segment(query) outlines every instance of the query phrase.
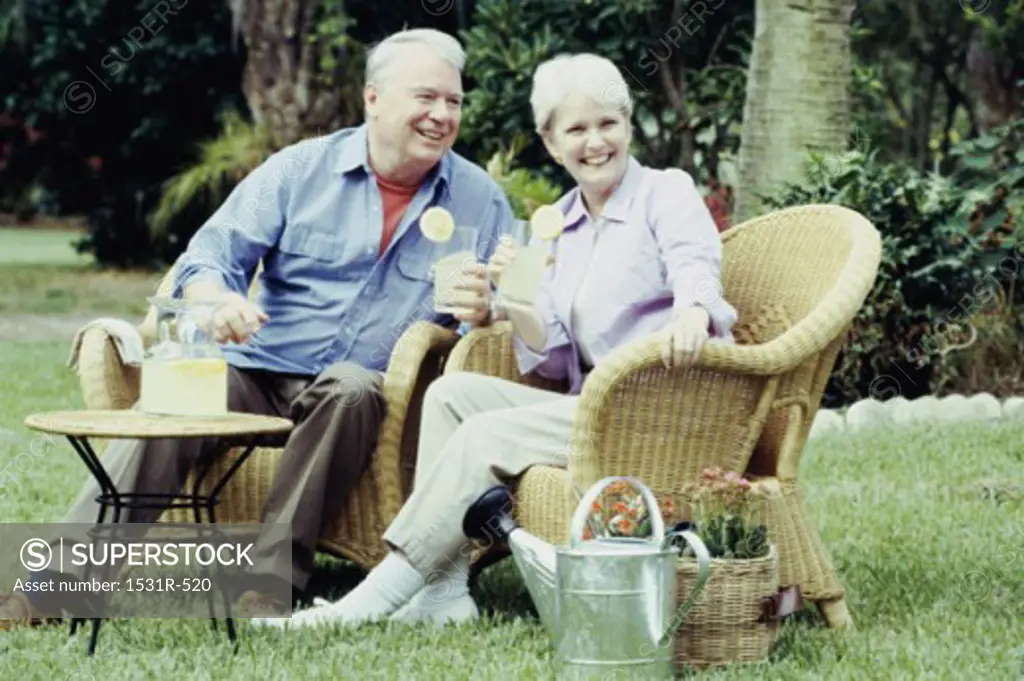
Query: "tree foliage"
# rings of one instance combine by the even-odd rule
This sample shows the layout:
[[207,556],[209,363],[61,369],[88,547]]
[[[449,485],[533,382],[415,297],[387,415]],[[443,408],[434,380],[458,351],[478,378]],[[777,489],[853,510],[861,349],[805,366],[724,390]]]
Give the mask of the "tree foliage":
[[642,161],[657,166],[679,166],[704,179],[717,176],[717,160],[722,151],[735,151],[738,141],[733,125],[740,119],[746,51],[752,16],[752,2],[708,2],[640,0],[587,0],[580,2],[533,0],[480,0],[471,28],[463,34],[468,56],[467,73],[475,86],[467,99],[462,142],[483,158],[519,142],[524,148],[519,162],[566,181],[552,166],[535,132],[529,101],[533,73],[540,62],[565,52],[595,52],[611,59],[623,72],[635,101],[636,153]]
[[[2,76],[3,110],[20,125],[7,128],[12,149],[7,167],[0,173],[0,187],[42,188],[52,196],[56,212],[85,212],[89,217],[91,233],[85,245],[102,261],[124,265],[138,265],[162,259],[161,247],[150,241],[145,217],[166,178],[188,160],[193,142],[215,132],[220,109],[241,104],[239,85],[244,55],[231,49],[229,12],[220,2],[209,6],[179,0],[157,3],[143,1],[93,0],[71,3],[27,3],[24,40],[4,46],[5,72]],[[18,132],[26,126],[38,134],[30,141]]]

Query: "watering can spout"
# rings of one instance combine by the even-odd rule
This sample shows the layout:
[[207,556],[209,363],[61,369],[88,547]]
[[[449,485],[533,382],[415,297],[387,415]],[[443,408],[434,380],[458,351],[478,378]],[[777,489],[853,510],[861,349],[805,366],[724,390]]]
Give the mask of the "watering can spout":
[[511,514],[512,496],[507,486],[499,485],[491,488],[478,498],[468,510],[463,520],[463,532],[467,537],[483,541],[506,541],[514,560],[540,616],[542,623],[550,633],[555,629],[554,614],[557,595],[556,588],[556,552],[553,546],[527,532],[516,523]]

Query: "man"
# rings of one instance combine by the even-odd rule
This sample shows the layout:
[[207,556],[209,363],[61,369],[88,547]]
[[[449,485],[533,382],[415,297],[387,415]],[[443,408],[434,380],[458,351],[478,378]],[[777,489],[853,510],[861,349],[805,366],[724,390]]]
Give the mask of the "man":
[[[466,281],[451,304],[463,310],[450,316],[434,313],[431,265],[449,247],[426,240],[417,223],[426,208],[440,205],[452,213],[457,226],[475,228],[477,260],[486,262],[513,220],[507,198],[485,172],[450,150],[461,124],[463,50],[455,38],[433,30],[419,29],[397,33],[375,47],[368,56],[364,98],[366,121],[362,126],[297,143],[275,154],[245,178],[193,238],[175,267],[174,296],[218,305],[212,320],[229,366],[228,397],[230,410],[285,416],[295,420],[261,516],[262,523],[291,524],[291,565],[273,560],[278,548],[263,536],[253,551],[259,574],[269,584],[290,580],[294,597],[302,597],[311,572],[322,520],[337,511],[369,461],[385,411],[381,393],[382,373],[403,328],[424,317],[443,324],[484,324],[489,317],[483,264],[466,267]],[[214,452],[215,441],[197,440],[114,441],[103,462],[118,489],[160,493],[178,493],[196,461]],[[0,598],[0,628],[36,618],[31,603],[21,593]],[[95,483],[85,488],[64,522],[94,523],[97,512]],[[239,606],[288,607],[285,603],[266,603],[268,588],[243,594]],[[127,523],[156,522],[160,510],[128,510]],[[263,265],[259,298],[251,303],[245,294],[260,261]]]

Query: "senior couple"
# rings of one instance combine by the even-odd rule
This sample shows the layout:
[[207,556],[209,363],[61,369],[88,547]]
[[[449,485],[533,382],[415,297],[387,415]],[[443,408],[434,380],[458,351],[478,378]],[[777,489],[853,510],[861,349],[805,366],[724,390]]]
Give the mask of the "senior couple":
[[[469,568],[461,520],[471,503],[493,484],[512,482],[533,464],[566,466],[574,410],[585,374],[618,346],[655,333],[661,338],[663,363],[670,368],[688,365],[710,338],[729,343],[736,312],[707,282],[719,282],[721,247],[716,227],[691,178],[681,170],[645,168],[630,155],[632,103],[622,75],[610,61],[590,54],[555,57],[536,68],[530,100],[537,132],[553,159],[565,168],[577,185],[556,203],[564,215],[563,233],[549,245],[552,256],[535,305],[494,306],[490,284],[516,256],[510,207],[504,194],[482,169],[451,151],[461,121],[463,50],[456,39],[428,28],[398,32],[374,47],[367,60],[364,125],[298,143],[277,153],[247,177],[195,235],[175,268],[175,295],[220,303],[215,323],[229,366],[229,409],[290,417],[296,424],[286,443],[260,522],[291,525],[291,565],[273,561],[276,547],[262,537],[254,551],[267,579],[291,582],[293,597],[303,603],[322,522],[336,512],[371,457],[384,411],[380,383],[400,328],[419,318],[467,329],[507,318],[513,325],[519,370],[569,382],[565,396],[482,375],[459,373],[434,380],[424,398],[414,490],[383,538],[390,552],[357,587],[335,603],[319,600],[287,617],[253,619],[254,624],[294,628],[337,622],[351,624],[382,619],[442,623],[475,618],[479,614],[468,588]],[[177,493],[195,462],[216,444],[203,440],[114,441],[103,460],[114,482],[124,491]],[[434,204],[447,208],[459,226],[476,227],[478,263],[465,269],[450,315],[434,313],[430,269],[438,249],[418,231],[418,217]],[[41,622],[30,600],[20,593],[0,597],[0,627]],[[92,524],[97,514],[95,483],[88,484],[64,521]],[[246,299],[250,281],[260,261],[264,267],[258,299]],[[126,522],[155,522],[159,510],[132,509]],[[247,591],[238,606],[267,605],[262,591]],[[338,394],[357,391],[360,400]]]

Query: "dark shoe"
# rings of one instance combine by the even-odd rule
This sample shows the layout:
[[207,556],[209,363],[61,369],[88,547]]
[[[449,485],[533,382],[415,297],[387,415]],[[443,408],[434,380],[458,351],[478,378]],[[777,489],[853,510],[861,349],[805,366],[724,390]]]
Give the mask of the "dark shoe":
[[236,602],[232,615],[240,618],[263,617],[273,617],[288,616],[290,605],[275,597],[261,592],[250,590],[243,593]]
[[61,618],[43,618],[36,612],[27,598],[22,593],[12,593],[10,594],[0,594],[0,630],[8,630],[20,627],[34,627],[52,625],[60,623]]

